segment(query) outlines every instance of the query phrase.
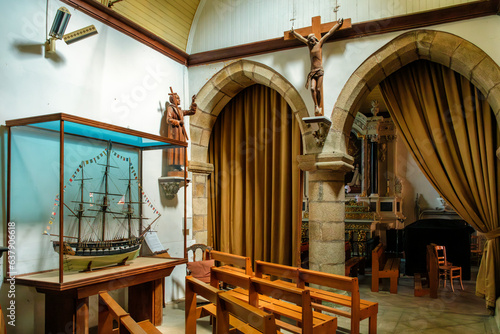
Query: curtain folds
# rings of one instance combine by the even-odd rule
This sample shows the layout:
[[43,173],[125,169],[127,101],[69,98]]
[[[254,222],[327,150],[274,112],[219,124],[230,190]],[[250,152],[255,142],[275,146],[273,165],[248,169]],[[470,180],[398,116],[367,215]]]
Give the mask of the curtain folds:
[[241,92],[230,101],[219,115],[213,129],[209,147],[209,162],[213,164],[215,169],[210,180],[209,187],[208,237],[215,249],[240,255],[249,256],[253,259],[285,264],[295,264],[299,238],[299,209],[302,198],[300,191],[300,173],[296,157],[301,154],[301,138],[298,123],[286,101],[273,89],[260,85],[254,85]]
[[418,61],[404,67],[387,78],[380,85],[382,93],[395,123],[407,146],[423,172],[434,187],[459,215],[478,231],[485,234],[488,240],[486,244],[477,279],[476,294],[485,297],[487,307],[494,308],[500,287],[500,242],[498,237],[500,198],[500,165],[495,153],[500,143],[498,125],[489,105],[482,94],[465,78],[450,69],[439,64],[426,61]]

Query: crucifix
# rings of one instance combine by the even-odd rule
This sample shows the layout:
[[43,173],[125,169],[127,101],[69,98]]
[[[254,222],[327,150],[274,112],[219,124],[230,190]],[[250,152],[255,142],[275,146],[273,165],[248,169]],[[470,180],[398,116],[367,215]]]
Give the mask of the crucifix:
[[[324,73],[322,63],[322,44],[336,31],[340,29],[346,29],[351,27],[351,19],[340,19],[336,22],[326,23],[322,24],[320,15],[312,18],[312,26],[294,30],[292,25],[292,30],[284,32],[284,39],[287,40],[295,38],[306,44],[309,48],[311,61],[311,69],[307,77],[305,88],[308,89],[310,87],[315,109],[315,116],[323,116],[323,75]],[[321,33],[325,33],[323,37]]]

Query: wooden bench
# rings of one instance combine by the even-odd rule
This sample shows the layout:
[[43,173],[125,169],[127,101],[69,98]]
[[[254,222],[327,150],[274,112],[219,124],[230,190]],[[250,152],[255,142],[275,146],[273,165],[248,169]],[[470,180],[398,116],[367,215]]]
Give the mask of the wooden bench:
[[[98,332],[100,334],[105,334],[114,332],[118,333],[143,334],[157,334],[155,333],[161,334],[161,332],[148,320],[137,323],[132,318],[106,291],[99,294]],[[117,325],[117,328],[114,328],[114,321]]]
[[[231,327],[242,333],[254,334],[255,333],[274,334],[281,333],[277,330],[274,315],[265,312],[247,303],[243,302],[212,286],[192,277],[188,276],[186,279],[186,305],[185,328],[185,333],[196,333],[196,320],[205,314],[215,317],[214,328],[216,333],[229,333]],[[196,295],[202,296],[213,303],[206,306],[196,307]]]
[[437,298],[438,296],[439,277],[438,268],[438,260],[434,251],[434,244],[426,245],[426,256],[427,272],[423,274],[419,273],[415,273],[414,276],[415,283],[414,284],[414,297],[420,297],[429,294],[431,298]]
[[[222,282],[239,287],[227,292],[232,296],[247,302],[253,306],[261,308],[265,311],[275,314],[277,319],[276,324],[278,327],[294,333],[312,334],[313,333],[331,333],[336,331],[337,325],[337,318],[328,315],[313,311],[310,292],[306,290],[293,287],[288,287],[275,284],[269,280],[250,276],[226,269],[213,267],[211,273],[212,280],[210,285],[217,286]],[[293,323],[286,322],[278,319],[282,317],[290,319]]]
[[[260,277],[264,274],[271,275],[286,279],[295,281],[295,285],[300,288],[310,291],[313,302],[312,305],[315,310],[325,311],[351,319],[351,333],[355,334],[359,333],[360,321],[369,318],[369,333],[376,333],[377,329],[377,323],[378,303],[368,301],[360,299],[358,279],[339,275],[330,274],[304,269],[261,261],[255,261],[255,266],[256,276]],[[321,286],[348,292],[350,296],[318,288],[306,287],[306,283],[316,284]],[[294,283],[288,282],[281,280],[280,279],[272,282],[286,286],[294,285]],[[326,302],[334,304],[333,306],[326,306],[321,303]],[[350,311],[343,309],[347,307]]]
[[358,273],[358,272],[363,275],[364,275],[365,271],[365,257],[363,256],[354,256],[354,258],[351,254],[351,246],[349,241],[345,241],[345,276],[356,277],[357,277]]
[[390,293],[397,294],[397,289],[399,277],[400,258],[387,258],[385,252],[385,248],[382,243],[379,243],[372,252],[372,285],[371,292],[379,292],[379,278],[390,278]]
[[233,270],[244,273],[247,275],[253,275],[252,265],[250,257],[246,257],[218,251],[214,250],[209,250],[207,249],[205,258],[208,260],[212,259],[226,266],[222,266],[228,269]]

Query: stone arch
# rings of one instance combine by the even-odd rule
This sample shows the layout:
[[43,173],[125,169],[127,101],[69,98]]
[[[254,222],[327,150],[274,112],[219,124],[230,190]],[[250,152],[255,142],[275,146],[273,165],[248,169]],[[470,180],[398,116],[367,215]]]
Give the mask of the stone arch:
[[225,67],[213,76],[201,89],[197,95],[197,100],[198,112],[190,118],[191,148],[191,160],[195,162],[206,163],[208,160],[208,148],[211,131],[219,114],[225,105],[237,94],[245,88],[255,84],[261,84],[274,89],[285,99],[290,106],[293,113],[299,122],[303,145],[305,151],[307,147],[305,139],[307,135],[312,135],[312,130],[306,128],[301,119],[308,116],[306,105],[299,93],[283,76],[274,70],[267,66],[257,62],[246,60],[238,60]]
[[425,59],[444,65],[466,77],[483,93],[493,110],[500,124],[500,67],[483,51],[475,45],[460,37],[446,32],[430,30],[415,30],[400,35],[382,47],[363,62],[350,77],[341,92],[332,112],[332,122],[331,137],[342,139],[330,142],[336,152],[346,153],[347,141],[358,109],[361,102],[379,83],[391,74],[409,63],[421,59]]

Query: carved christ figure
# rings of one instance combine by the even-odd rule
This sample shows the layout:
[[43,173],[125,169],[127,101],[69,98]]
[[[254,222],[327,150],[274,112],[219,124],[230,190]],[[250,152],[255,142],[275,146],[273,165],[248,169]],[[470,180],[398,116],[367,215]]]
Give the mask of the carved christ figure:
[[[173,139],[181,141],[187,141],[188,137],[184,125],[184,116],[189,116],[195,114],[197,110],[197,106],[195,102],[196,95],[193,95],[191,105],[189,110],[182,110],[180,107],[180,99],[177,93],[174,93],[170,87],[172,93],[169,93],[169,100],[166,104],[167,137]],[[167,157],[168,159],[168,163],[171,167],[171,171],[181,171],[184,164],[185,163],[184,148],[175,148],[173,149],[168,149]]]
[[310,51],[311,69],[307,77],[305,88],[308,89],[310,84],[311,92],[315,108],[315,116],[323,116],[323,111],[321,107],[322,103],[323,89],[323,78],[324,72],[322,64],[322,44],[341,27],[343,23],[343,17],[337,21],[337,22],[319,41],[313,33],[308,35],[307,39],[294,31],[292,26],[291,33],[299,40],[307,45]]

